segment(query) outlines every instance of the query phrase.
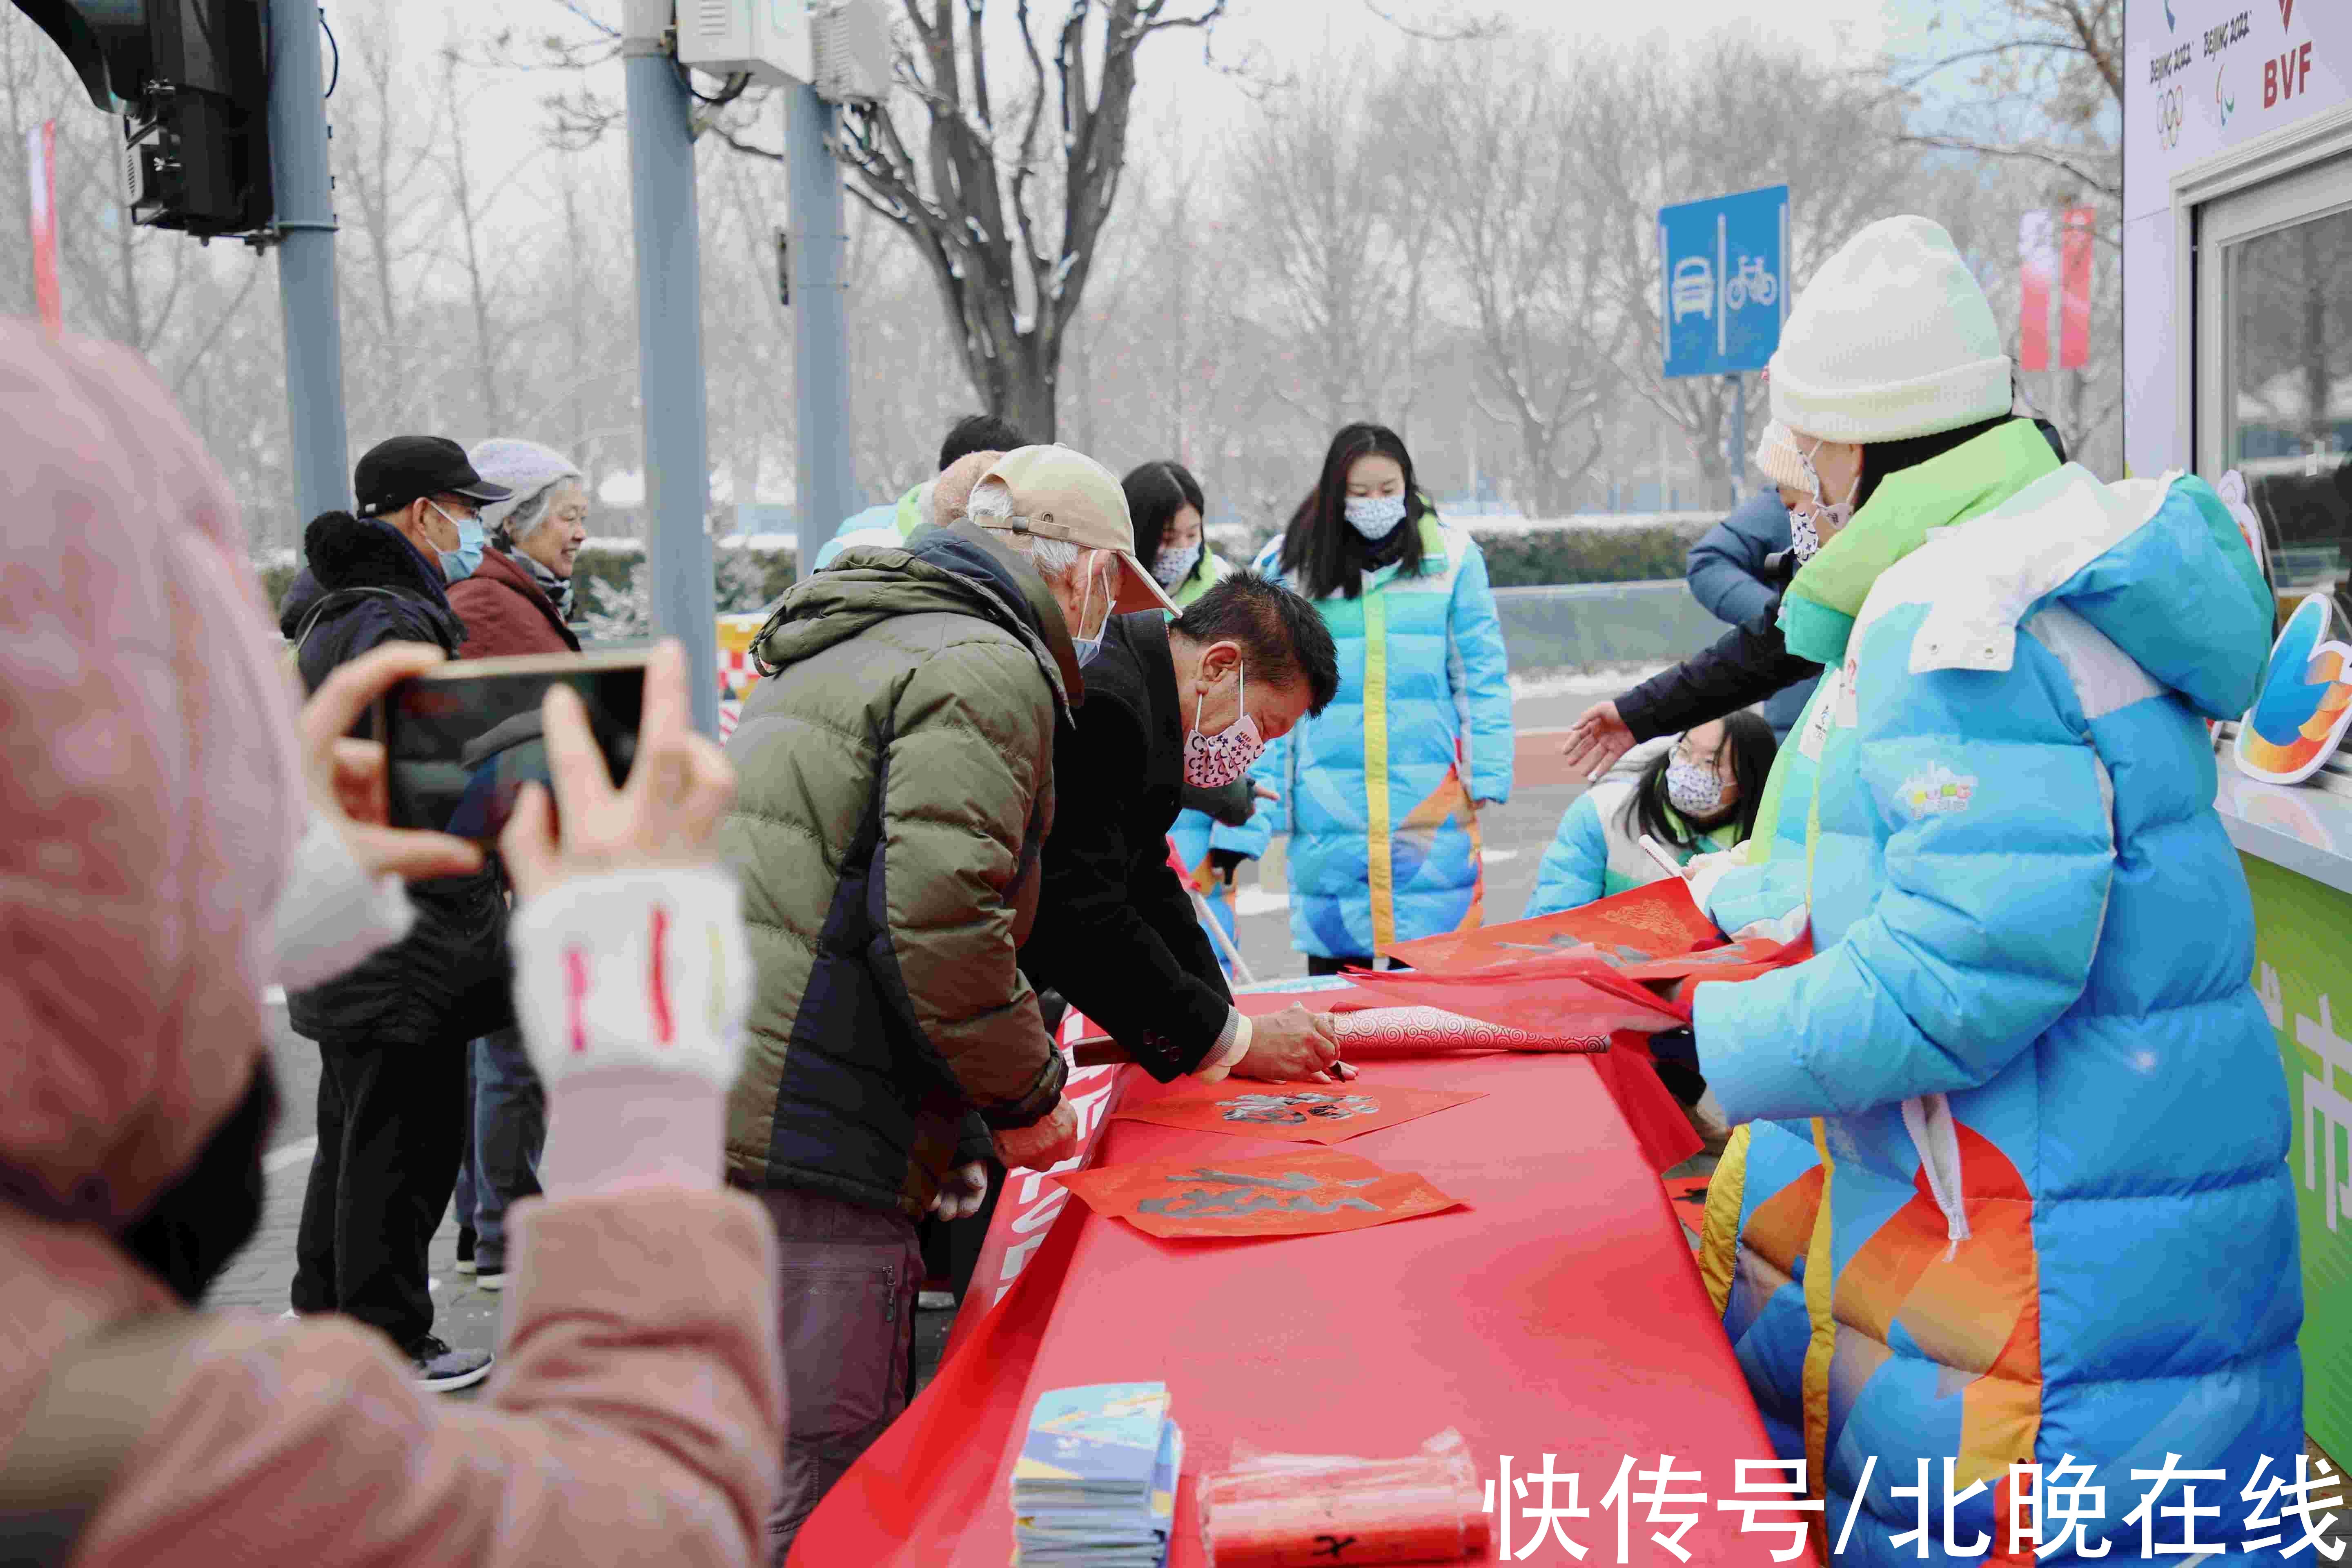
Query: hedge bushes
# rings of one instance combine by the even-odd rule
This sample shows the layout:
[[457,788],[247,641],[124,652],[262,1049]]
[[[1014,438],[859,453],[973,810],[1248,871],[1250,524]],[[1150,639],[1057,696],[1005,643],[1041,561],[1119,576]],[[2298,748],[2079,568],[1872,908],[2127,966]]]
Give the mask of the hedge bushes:
[[[1713,521],[1706,516],[1669,515],[1653,522],[1628,523],[1596,519],[1591,526],[1560,525],[1501,529],[1472,527],[1485,554],[1491,582],[1497,587],[1678,579],[1684,575],[1687,551]],[[752,610],[782,595],[795,580],[793,550],[762,548],[756,544],[717,549],[721,613]],[[612,597],[630,595],[633,572],[645,559],[640,541],[592,539],[582,548],[575,562],[576,601],[583,609],[598,602],[589,584],[601,584]],[[280,603],[299,567],[289,555],[255,563],[271,604]],[[1255,551],[1227,556],[1238,563],[1251,559]]]
[[1492,585],[1502,587],[1678,579],[1684,576],[1687,552],[1711,523],[1706,521],[1632,527],[1497,531],[1472,530],[1485,555]]

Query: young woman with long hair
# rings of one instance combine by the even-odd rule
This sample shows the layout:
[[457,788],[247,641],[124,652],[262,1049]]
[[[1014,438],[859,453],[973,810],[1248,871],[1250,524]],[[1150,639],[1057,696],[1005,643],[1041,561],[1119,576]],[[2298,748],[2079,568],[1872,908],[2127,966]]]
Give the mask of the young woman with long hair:
[[1482,553],[1466,531],[1444,521],[1416,483],[1412,456],[1396,432],[1376,424],[1352,424],[1334,436],[1316,485],[1253,566],[1317,602],[1340,649],[1341,686],[1332,706],[1266,751],[1253,773],[1281,795],[1244,828],[1217,827],[1211,852],[1222,869],[1262,853],[1276,827],[1286,828],[1292,936],[1315,973],[1370,963],[1398,942],[1479,924],[1483,890],[1476,806],[1507,801],[1512,784],[1513,740],[1507,658]]
[[1641,766],[1632,758],[1580,796],[1568,809],[1540,866],[1537,886],[1525,911],[1526,919],[1558,912],[1663,879],[1668,874],[1640,846],[1645,835],[1684,864],[1695,855],[1731,849],[1751,835],[1777,748],[1769,724],[1753,711],[1742,711],[1685,731],[1671,746],[1660,742]]

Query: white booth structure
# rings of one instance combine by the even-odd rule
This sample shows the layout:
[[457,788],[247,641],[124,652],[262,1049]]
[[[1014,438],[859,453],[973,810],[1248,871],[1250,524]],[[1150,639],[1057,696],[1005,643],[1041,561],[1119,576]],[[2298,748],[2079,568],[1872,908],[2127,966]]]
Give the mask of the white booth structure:
[[[2336,593],[2341,629],[2352,612],[2352,0],[2126,0],[2124,237],[2126,460],[2136,476],[2185,468],[2218,483],[2231,469],[2243,476],[2283,609],[2313,593]],[[2217,802],[2246,866],[2259,928],[2256,981],[2278,1035],[2295,1126],[2292,1162],[2300,1194],[2307,1427],[2330,1456],[2352,1459],[2352,759],[2333,758],[2298,784],[2259,784],[2232,762],[2234,725],[2221,729]]]

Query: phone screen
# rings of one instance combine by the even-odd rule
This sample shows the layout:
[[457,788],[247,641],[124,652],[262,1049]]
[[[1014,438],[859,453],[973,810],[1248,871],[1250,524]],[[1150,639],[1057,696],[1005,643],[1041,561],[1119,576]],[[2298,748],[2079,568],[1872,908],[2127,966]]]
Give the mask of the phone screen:
[[641,716],[646,658],[635,654],[530,657],[455,663],[392,688],[379,704],[376,731],[385,746],[390,820],[394,826],[433,829],[486,844],[501,833],[526,783],[550,783],[541,706],[551,686],[566,684],[582,698],[593,735],[616,786],[625,783],[633,761]]

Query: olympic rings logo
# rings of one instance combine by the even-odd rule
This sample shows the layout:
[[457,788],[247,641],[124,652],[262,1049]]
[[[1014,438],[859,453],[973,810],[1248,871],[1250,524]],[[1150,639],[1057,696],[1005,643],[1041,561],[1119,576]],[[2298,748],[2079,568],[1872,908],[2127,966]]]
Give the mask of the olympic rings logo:
[[2163,90],[2158,96],[2158,110],[2159,147],[2169,152],[2179,144],[2185,119],[2185,88],[2175,86]]

